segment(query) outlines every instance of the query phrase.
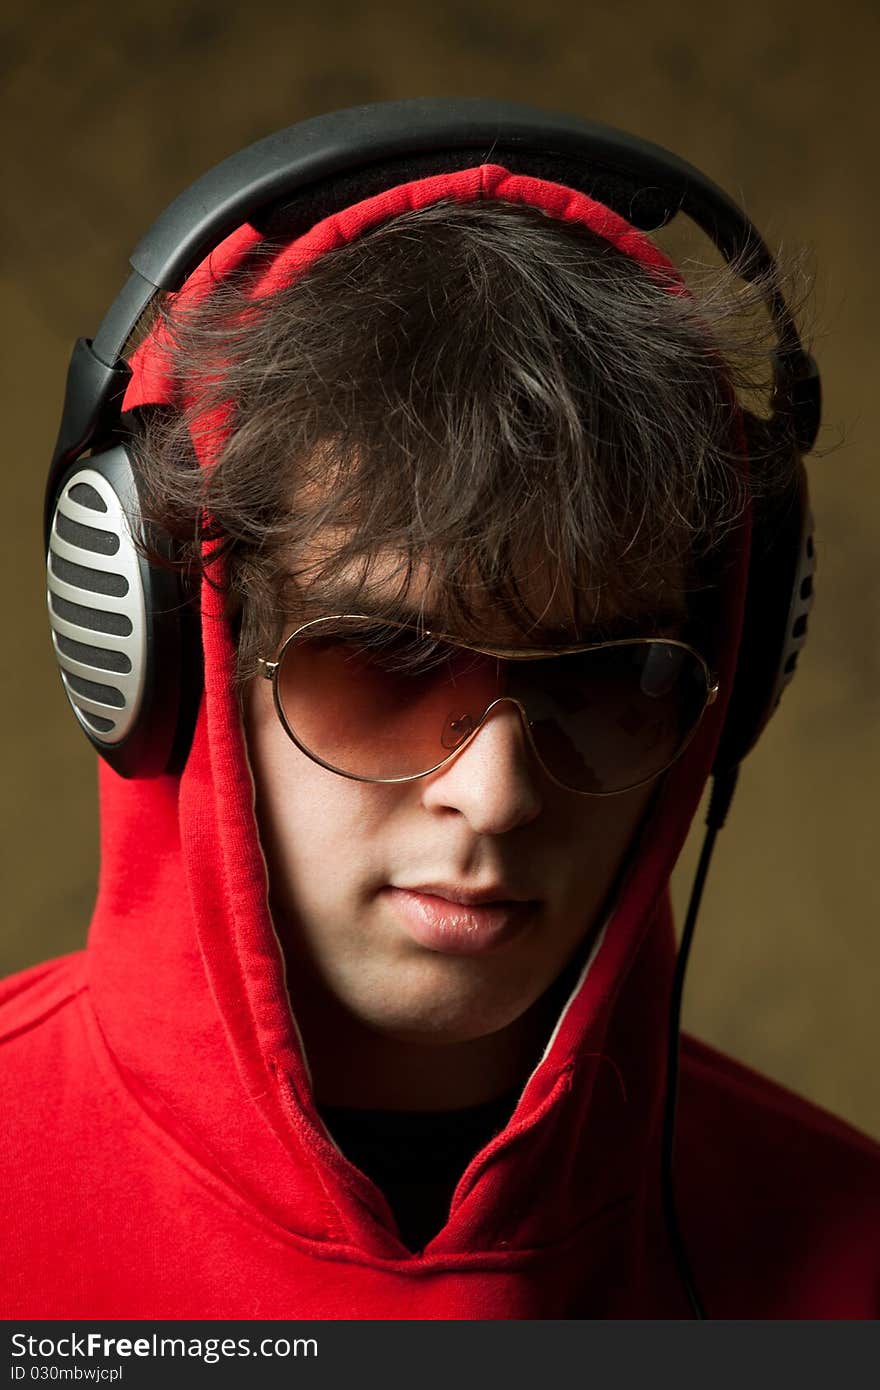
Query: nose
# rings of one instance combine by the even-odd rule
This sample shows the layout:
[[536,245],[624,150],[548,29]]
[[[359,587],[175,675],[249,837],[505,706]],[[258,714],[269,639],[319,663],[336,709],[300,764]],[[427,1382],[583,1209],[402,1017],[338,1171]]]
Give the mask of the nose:
[[503,700],[496,705],[469,743],[437,772],[422,781],[423,805],[433,812],[454,811],[465,816],[474,830],[482,834],[501,834],[529,823],[539,815],[543,804],[542,771],[526,736],[521,712],[513,702]]

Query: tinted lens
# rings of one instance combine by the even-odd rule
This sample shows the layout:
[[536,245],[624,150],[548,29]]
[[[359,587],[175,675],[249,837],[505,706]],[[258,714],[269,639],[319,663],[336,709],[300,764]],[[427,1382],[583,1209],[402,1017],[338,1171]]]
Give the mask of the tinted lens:
[[303,630],[285,648],[276,679],[277,696],[289,731],[304,750],[339,772],[382,780],[417,776],[437,766],[471,734],[492,702],[506,694],[523,704],[535,746],[548,771],[567,788],[594,794],[622,791],[655,777],[673,762],[689,741],[705,708],[708,691],[705,668],[695,653],[670,641],[628,642],[550,658],[505,661],[445,644],[426,644],[410,629],[378,628],[372,620],[349,619],[344,626],[316,623]]
[[323,629],[321,622],[306,629],[286,647],[277,676],[277,695],[289,730],[304,749],[337,770],[364,778],[391,779],[418,775],[436,766],[468,737],[486,706],[498,697],[498,661],[444,645],[431,648],[408,629],[377,629],[375,622],[350,620],[340,628],[338,622]]
[[672,641],[629,642],[537,662],[509,664],[506,692],[521,699],[528,712],[531,736],[547,770],[563,784],[579,791],[595,793],[622,791],[646,781],[666,769],[683,750],[695,730],[706,705],[708,689],[705,667],[694,652]]

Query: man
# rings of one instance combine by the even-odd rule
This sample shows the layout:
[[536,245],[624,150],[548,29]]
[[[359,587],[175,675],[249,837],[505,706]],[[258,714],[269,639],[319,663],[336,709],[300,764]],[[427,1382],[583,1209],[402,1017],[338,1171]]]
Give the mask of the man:
[[[743,614],[750,505],[727,340],[652,243],[596,202],[560,185],[488,165],[413,180],[348,206],[296,238],[241,228],[193,275],[141,347],[126,407],[144,414],[138,457],[164,527],[197,537],[206,695],[183,773],[147,782],[102,771],[102,879],[87,952],[12,980],[2,1015],[9,1112],[18,1116],[6,1166],[7,1316],[422,1318],[685,1317],[692,1311],[660,1187],[666,1036],[675,948],[666,884],[711,767],[730,693]],[[865,1137],[693,1040],[685,1038],[675,1183],[687,1253],[710,1317],[867,1317],[875,1314],[877,1150]],[[179,466],[194,446],[200,470]]]

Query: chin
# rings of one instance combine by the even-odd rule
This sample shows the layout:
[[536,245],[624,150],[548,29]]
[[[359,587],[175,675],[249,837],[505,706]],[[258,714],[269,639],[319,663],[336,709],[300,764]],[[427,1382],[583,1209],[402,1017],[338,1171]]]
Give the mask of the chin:
[[369,1007],[368,1001],[358,1001],[367,1007],[360,1007],[352,1001],[349,1006],[366,1025],[394,1042],[430,1046],[446,1046],[471,1043],[494,1035],[511,1026],[525,1014],[534,1001],[531,994],[524,999],[487,1001],[485,989],[470,999],[458,997],[440,998],[429,992],[423,1001],[411,998],[405,1001],[399,992],[389,991],[387,998],[398,998],[398,1008],[378,1011]]

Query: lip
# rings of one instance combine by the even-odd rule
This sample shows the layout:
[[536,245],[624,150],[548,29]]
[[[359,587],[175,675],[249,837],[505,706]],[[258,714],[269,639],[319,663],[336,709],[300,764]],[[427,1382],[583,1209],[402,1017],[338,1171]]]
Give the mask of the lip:
[[525,899],[522,895],[512,891],[504,884],[491,885],[480,889],[468,889],[449,884],[437,883],[415,885],[391,885],[398,890],[440,898],[453,903],[465,905],[478,905],[533,901]]
[[[540,905],[537,900],[522,900],[489,898],[486,893],[468,893],[464,901],[421,888],[411,889],[390,886],[384,891],[397,919],[409,936],[421,946],[441,954],[474,956],[487,954],[505,945],[526,930],[536,917]],[[464,891],[445,887],[444,894],[453,892],[464,897]]]

